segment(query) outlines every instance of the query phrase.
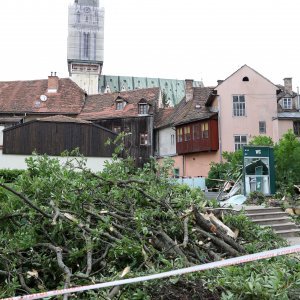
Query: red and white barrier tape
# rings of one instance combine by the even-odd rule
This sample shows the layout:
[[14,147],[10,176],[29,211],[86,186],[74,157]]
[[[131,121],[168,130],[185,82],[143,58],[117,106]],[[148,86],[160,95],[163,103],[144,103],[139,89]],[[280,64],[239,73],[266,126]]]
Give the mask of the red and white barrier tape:
[[185,274],[200,271],[216,268],[219,268],[254,261],[300,252],[300,244],[298,245],[257,253],[215,262],[190,267],[156,274],[151,275],[108,282],[91,285],[84,286],[46,292],[34,294],[0,299],[3,300],[26,300],[41,299],[47,297],[86,291],[110,287],[141,282]]

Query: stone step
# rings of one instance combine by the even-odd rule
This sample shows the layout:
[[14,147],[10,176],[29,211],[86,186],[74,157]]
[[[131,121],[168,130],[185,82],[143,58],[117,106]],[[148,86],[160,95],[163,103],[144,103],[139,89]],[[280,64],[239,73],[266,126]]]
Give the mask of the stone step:
[[300,237],[287,237],[286,240],[288,241],[289,245],[300,245]]
[[280,223],[268,225],[260,225],[263,227],[271,227],[276,233],[279,230],[285,230],[296,229],[300,229],[297,225],[291,222],[287,223],[284,223],[280,224]]
[[300,236],[300,229],[291,229],[289,230],[275,230],[276,233],[282,237],[296,237]]
[[286,217],[275,218],[263,219],[259,219],[251,220],[255,223],[262,226],[266,225],[279,224],[277,223],[283,224],[290,223],[291,219],[289,217],[285,216]]
[[274,212],[268,213],[270,212],[264,213],[258,213],[252,214],[246,213],[245,215],[254,221],[254,220],[261,219],[279,218],[286,216],[288,216],[288,214],[284,212],[280,211],[282,212]]
[[263,208],[265,207],[258,207],[250,208],[252,207],[249,207],[245,208],[246,215],[247,214],[256,214],[267,213],[271,213],[275,212],[275,213],[279,212],[283,212],[283,210],[281,208],[277,207]]
[[266,208],[259,206],[244,206],[245,215],[255,223],[263,227],[269,226],[276,233],[287,240],[291,244],[300,243],[300,226],[296,225],[292,220],[289,215],[280,208]]

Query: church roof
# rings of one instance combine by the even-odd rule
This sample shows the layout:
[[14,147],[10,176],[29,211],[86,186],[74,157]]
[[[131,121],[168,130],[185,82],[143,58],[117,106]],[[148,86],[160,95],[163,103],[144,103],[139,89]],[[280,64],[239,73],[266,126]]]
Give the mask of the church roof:
[[[159,102],[160,96],[160,92],[159,88],[150,88],[146,89],[142,89],[130,91],[126,91],[117,93],[111,93],[92,95],[88,96],[84,107],[78,118],[87,120],[106,119],[115,118],[134,117],[138,117],[138,105],[140,101],[149,104],[150,108],[149,110],[149,114],[152,114],[154,109],[155,104]],[[125,107],[121,110],[116,110],[116,100],[120,101],[122,100],[126,103]]]
[[[67,78],[58,79],[58,87],[57,92],[52,92],[48,93],[48,80],[12,81],[0,82],[0,113],[20,113],[65,114],[65,115],[72,114],[78,114],[81,110],[84,104],[85,92],[80,88],[71,80]],[[47,100],[42,102],[41,95],[45,95]]]
[[[99,92],[103,93],[108,86],[111,92],[128,91],[136,89],[141,89],[157,87],[161,89],[162,92],[166,94],[166,98],[171,106],[174,106],[180,102],[185,95],[185,80],[171,79],[156,78],[144,77],[120,76],[105,75],[101,75],[99,83]],[[194,87],[203,87],[203,83],[200,81],[193,81]]]

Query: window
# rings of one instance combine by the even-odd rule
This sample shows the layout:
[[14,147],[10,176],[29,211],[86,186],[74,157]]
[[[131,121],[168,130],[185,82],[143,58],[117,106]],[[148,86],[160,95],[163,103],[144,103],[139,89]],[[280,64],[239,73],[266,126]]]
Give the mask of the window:
[[191,139],[191,135],[190,128],[191,127],[187,126],[185,127],[184,128],[184,139],[185,141],[189,141]]
[[201,126],[202,137],[203,139],[207,139],[209,135],[208,128],[208,122],[204,122],[206,123],[202,123]]
[[238,136],[234,136],[234,141],[235,151],[236,151],[240,149],[242,149],[243,146],[247,145],[247,136],[245,135],[236,135]]
[[294,133],[296,136],[300,136],[300,121],[295,121],[293,124],[294,129]]
[[237,96],[233,96],[233,115],[236,116],[245,116],[245,99],[244,95],[235,95]]
[[245,77],[243,77],[242,81],[249,81],[249,79],[246,75]]
[[182,128],[178,128],[177,131],[177,140],[178,144],[180,142],[182,142],[183,130]]
[[116,110],[123,110],[123,109],[125,105],[124,101],[117,101],[116,104]]
[[266,122],[264,121],[259,121],[259,134],[265,134],[266,132]]
[[179,168],[174,168],[174,177],[177,178],[179,177],[180,172]]
[[283,98],[283,103],[282,101],[283,106],[283,109],[292,109],[292,99],[290,98]]
[[175,135],[173,134],[171,134],[171,145],[174,145],[175,141]]
[[140,134],[140,145],[148,145],[148,134],[147,133],[144,133]]
[[139,104],[139,112],[137,112],[141,115],[145,115],[148,114],[148,104]]
[[84,46],[83,44],[84,48],[83,50],[84,54],[84,57],[87,58],[89,57],[90,47],[90,34],[88,33],[84,33],[83,36],[84,41],[83,39]]
[[80,23],[80,14],[81,13],[77,12],[76,17],[76,22],[79,23]]
[[119,134],[121,131],[121,126],[114,126],[113,128],[113,132]]
[[196,140],[200,139],[201,134],[200,125],[201,124],[195,124],[197,125],[193,125],[193,139]]

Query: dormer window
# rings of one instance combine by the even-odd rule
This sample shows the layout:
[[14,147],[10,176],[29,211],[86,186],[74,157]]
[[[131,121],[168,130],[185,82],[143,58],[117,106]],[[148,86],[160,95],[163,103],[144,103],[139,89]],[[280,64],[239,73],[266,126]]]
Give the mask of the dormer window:
[[283,100],[282,105],[283,109],[292,109],[292,99],[290,98],[283,98]]
[[139,115],[147,115],[148,113],[148,108],[149,110],[148,104],[144,103],[140,103],[139,106],[139,113],[138,111]]
[[123,110],[125,106],[125,102],[122,100],[120,100],[116,102],[116,110]]

